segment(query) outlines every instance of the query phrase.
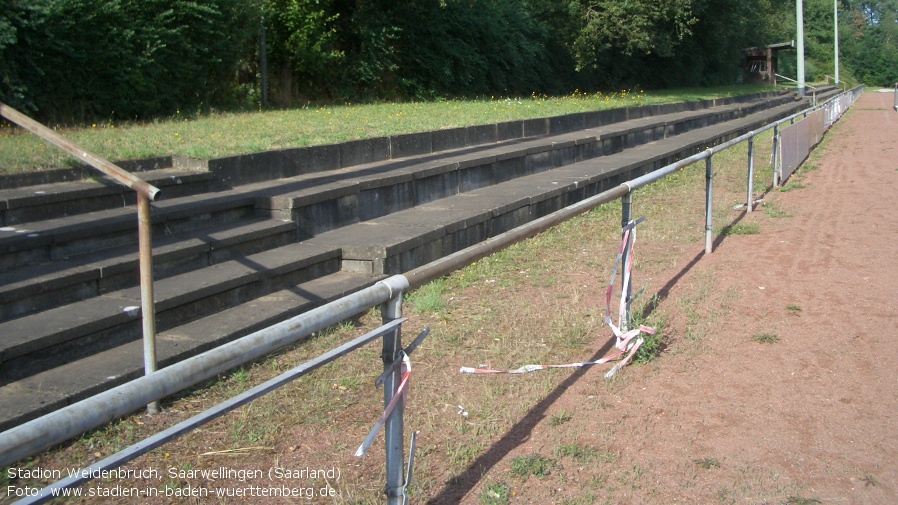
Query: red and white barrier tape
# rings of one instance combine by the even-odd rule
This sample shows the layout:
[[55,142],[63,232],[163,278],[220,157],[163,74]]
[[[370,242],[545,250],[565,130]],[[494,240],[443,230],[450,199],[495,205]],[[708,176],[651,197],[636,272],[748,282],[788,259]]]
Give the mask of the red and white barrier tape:
[[411,369],[410,359],[404,351],[402,357],[401,382],[395,393],[382,414],[378,419],[366,438],[353,455],[360,458],[364,456],[373,443],[375,438],[394,409],[397,403],[401,400],[404,406],[407,399]]
[[635,226],[642,222],[645,218],[629,222],[625,229],[620,252],[617,256],[612,276],[606,294],[606,323],[611,328],[616,339],[615,347],[617,351],[596,361],[572,363],[557,365],[525,365],[516,369],[501,370],[467,367],[460,367],[460,374],[522,374],[542,370],[556,368],[577,368],[608,363],[624,356],[622,360],[616,364],[606,373],[605,378],[611,378],[622,368],[628,364],[643,343],[642,333],[654,334],[655,330],[649,327],[641,325],[637,328],[624,332],[618,326],[614,325],[610,314],[613,289],[618,270],[623,262],[622,280],[619,315],[619,325],[623,324],[627,316],[628,303],[627,296],[633,263],[635,240]]

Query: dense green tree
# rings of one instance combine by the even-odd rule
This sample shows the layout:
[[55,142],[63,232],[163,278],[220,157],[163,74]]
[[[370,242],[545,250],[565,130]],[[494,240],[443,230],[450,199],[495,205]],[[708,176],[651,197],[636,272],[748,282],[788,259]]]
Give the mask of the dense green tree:
[[583,20],[574,48],[580,67],[594,66],[597,53],[611,50],[629,56],[636,54],[656,55],[661,57],[672,56],[681,41],[691,33],[690,28],[697,20],[693,17],[692,0],[638,0],[626,1],[604,0],[576,0]]
[[[547,93],[730,83],[738,80],[742,49],[795,39],[795,3],[765,0],[0,0],[0,99],[52,122],[95,118],[148,118],[207,108],[259,104],[260,36],[264,26],[272,103],[279,107],[314,101],[397,99]],[[898,0],[840,0],[841,75],[882,86],[898,80]],[[806,78],[817,81],[834,72],[832,0],[805,0]],[[795,76],[795,52],[781,52],[781,74]]]
[[337,23],[340,17],[330,0],[268,0],[263,3],[262,12],[266,29],[267,52],[271,66],[275,95],[274,104],[289,105],[299,97],[307,97],[325,90],[339,73],[334,70],[345,62],[345,53],[338,48],[338,34]]
[[842,61],[846,63],[858,81],[873,85],[889,86],[898,81],[898,0],[885,0],[870,2],[861,2],[849,0],[842,0],[842,7],[846,13],[840,19],[841,31],[840,44],[844,49]]
[[118,117],[131,118],[174,113],[179,110],[201,108],[223,100],[232,84],[234,71],[241,58],[248,19],[248,4],[242,0],[211,0],[203,2],[158,0],[5,0],[0,47],[2,57],[0,99],[14,103],[49,120],[63,121]]

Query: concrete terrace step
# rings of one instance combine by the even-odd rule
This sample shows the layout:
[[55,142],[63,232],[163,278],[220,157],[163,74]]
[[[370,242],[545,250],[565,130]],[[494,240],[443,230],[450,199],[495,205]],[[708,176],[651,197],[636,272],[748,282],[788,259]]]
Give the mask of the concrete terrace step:
[[[139,285],[139,261],[136,247],[128,245],[74,258],[68,261],[60,261],[22,268],[4,274],[4,284],[0,285],[0,322],[129,287]],[[159,280],[241,256],[292,243],[296,238],[295,225],[291,222],[266,219],[250,219],[154,240],[153,254],[154,280]]]
[[[136,207],[125,207],[63,217],[0,228],[0,273],[36,264],[62,260],[86,254],[95,254],[101,250],[130,244],[137,245],[137,217]],[[176,233],[202,229],[214,224],[254,217],[254,197],[250,194],[232,191],[197,195],[154,203],[152,207],[153,234],[158,238]]]
[[[107,209],[123,207],[136,204],[136,195],[133,190],[105,177],[100,176],[95,179],[83,180],[4,189],[0,189],[0,222],[4,226],[11,226],[34,221],[38,221]],[[212,191],[219,185],[213,173],[169,168],[136,173],[137,176],[161,189],[165,198],[174,198]]]
[[695,129],[748,116],[762,110],[793,103],[792,97],[779,97],[774,99],[716,107],[705,110],[681,112],[652,116],[564,134],[508,141],[492,145],[452,150],[436,155],[417,157],[401,162],[392,161],[367,164],[362,168],[335,170],[324,175],[312,174],[285,179],[277,186],[264,191],[258,198],[256,206],[258,212],[269,212],[272,216],[295,221],[301,239],[417,206],[432,201],[576,162],[618,152],[635,146],[676,135]]
[[[254,332],[371,285],[383,277],[337,272],[266,295],[222,313],[208,316],[158,334],[157,339],[157,357],[161,368]],[[143,375],[142,341],[135,341],[64,363],[59,366],[4,385],[0,387],[0,432],[32,419]]]
[[339,247],[343,254],[343,266],[345,270],[386,275],[402,273],[509,230],[624,182],[696,153],[707,147],[733,138],[793,112],[798,107],[790,102],[757,115],[707,127],[632,148],[616,154],[582,161],[448,197],[374,219],[322,233],[303,242],[328,247]]
[[[307,245],[291,244],[158,281],[154,285],[157,330],[165,331],[196,319],[228,309],[287,287],[339,271],[340,253],[339,249]],[[140,290],[136,287],[105,294],[31,315],[0,323],[0,383],[18,379],[66,362],[72,359],[139,339],[141,335],[140,311],[127,309],[140,306]]]

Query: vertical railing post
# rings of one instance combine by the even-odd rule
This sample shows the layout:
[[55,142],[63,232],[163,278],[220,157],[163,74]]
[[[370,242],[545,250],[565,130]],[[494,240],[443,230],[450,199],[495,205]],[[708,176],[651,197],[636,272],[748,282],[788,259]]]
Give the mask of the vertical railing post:
[[748,163],[747,186],[747,193],[746,212],[750,214],[753,210],[754,201],[753,196],[754,163],[754,136],[748,139]]
[[[623,231],[632,219],[632,190],[621,198],[622,212],[621,224],[623,237],[625,232]],[[628,331],[630,327],[630,315],[629,306],[632,295],[632,278],[630,282],[621,284],[626,291],[623,295],[624,297],[626,310],[623,319],[619,321],[622,331]],[[630,241],[627,241],[624,246],[623,251],[621,267],[625,273],[627,266],[627,260],[630,256]]]
[[779,129],[779,125],[775,125],[773,131],[772,161],[774,166],[773,175],[773,186],[778,188],[780,180],[779,153],[779,144],[780,138]]
[[[152,222],[149,198],[142,193],[137,192],[138,206],[139,269],[140,273],[141,308],[143,336],[145,374],[149,375],[157,370],[156,351],[156,334],[153,277],[152,236]],[[152,414],[159,413],[159,402],[155,401],[147,405],[147,413]]]
[[706,159],[706,211],[705,234],[705,253],[709,255],[712,251],[713,245],[713,211],[712,206],[713,194],[713,171],[712,156],[708,156]]
[[894,105],[893,107],[895,111],[898,111],[898,83],[897,81],[895,85],[894,96]]
[[[404,505],[404,440],[403,435],[404,423],[403,418],[404,408],[403,401],[398,401],[384,424],[385,440],[386,480],[385,492],[388,505]],[[402,358],[401,326],[394,331],[384,336],[382,357],[385,368]],[[382,321],[386,323],[402,317],[402,301],[403,291],[392,292],[391,299],[382,306]],[[389,404],[400,385],[402,376],[402,367],[393,367],[393,372],[387,376],[384,385],[384,407]]]

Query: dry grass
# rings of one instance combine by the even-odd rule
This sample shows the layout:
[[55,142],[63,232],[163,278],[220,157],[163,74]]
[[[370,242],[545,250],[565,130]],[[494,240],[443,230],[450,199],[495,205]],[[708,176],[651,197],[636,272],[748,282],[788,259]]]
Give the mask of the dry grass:
[[[618,92],[589,94],[578,92],[558,97],[536,96],[517,98],[491,97],[487,99],[400,103],[356,104],[244,113],[216,113],[198,117],[179,115],[146,123],[118,123],[110,121],[75,127],[49,125],[76,143],[108,160],[121,160],[173,155],[180,155],[203,159],[270,150],[342,142],[359,139],[514,120],[547,117],[596,110],[716,98],[773,90],[770,86],[740,86],[667,90],[647,92],[628,90]],[[69,166],[75,163],[74,159],[35,136],[0,119],[0,174]]]

